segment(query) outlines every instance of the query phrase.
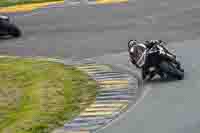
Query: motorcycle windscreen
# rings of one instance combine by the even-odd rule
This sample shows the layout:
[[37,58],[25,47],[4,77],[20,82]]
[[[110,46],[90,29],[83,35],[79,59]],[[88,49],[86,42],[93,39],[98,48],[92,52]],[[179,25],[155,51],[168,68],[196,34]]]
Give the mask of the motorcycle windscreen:
[[141,67],[145,64],[146,54],[146,47],[145,47],[141,45],[137,45],[136,47],[135,45],[134,55],[134,59],[138,66]]

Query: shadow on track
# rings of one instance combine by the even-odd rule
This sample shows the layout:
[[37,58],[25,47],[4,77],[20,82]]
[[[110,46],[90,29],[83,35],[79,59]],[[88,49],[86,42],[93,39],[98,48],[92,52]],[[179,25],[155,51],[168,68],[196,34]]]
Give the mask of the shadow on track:
[[[170,77],[165,79],[159,78],[155,78],[151,80],[144,81],[143,83],[146,84],[150,84],[148,83],[155,84],[163,84],[177,82],[181,82],[182,80],[178,80],[175,78]],[[185,81],[185,75],[184,77],[183,81],[184,79]]]

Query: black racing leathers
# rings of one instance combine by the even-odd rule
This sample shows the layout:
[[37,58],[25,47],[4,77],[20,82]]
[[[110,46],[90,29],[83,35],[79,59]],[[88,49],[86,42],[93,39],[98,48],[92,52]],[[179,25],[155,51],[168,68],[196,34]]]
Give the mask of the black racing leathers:
[[[160,60],[162,59],[163,60],[167,60],[171,62],[172,62],[177,65],[178,68],[180,68],[180,63],[178,61],[177,62],[175,58],[172,58],[166,55],[161,55],[158,53],[154,53],[150,54],[147,54],[145,63],[142,68],[142,78],[144,79],[146,78],[146,74],[147,75],[151,76],[148,78],[152,78],[157,72],[162,78],[164,75],[162,72],[161,74],[159,70],[156,70],[150,73],[149,70],[150,67],[158,65]],[[149,44],[147,45],[146,45],[148,49],[152,48],[154,44]],[[159,68],[158,66],[157,68]]]

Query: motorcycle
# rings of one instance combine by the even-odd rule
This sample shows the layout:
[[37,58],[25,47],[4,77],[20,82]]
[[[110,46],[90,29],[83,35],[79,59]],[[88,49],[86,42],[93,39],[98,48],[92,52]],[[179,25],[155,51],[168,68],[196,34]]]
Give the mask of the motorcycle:
[[151,57],[151,62],[148,68],[148,70],[142,70],[142,75],[143,79],[148,75],[150,75],[150,79],[152,79],[157,73],[161,78],[174,77],[178,79],[178,80],[182,80],[184,77],[184,70],[174,62],[178,62],[177,59],[176,55],[173,54],[169,52],[169,50],[162,45],[158,44],[154,45],[153,47],[148,50],[145,45],[141,44],[137,44],[139,45],[134,46],[137,53],[137,56],[135,57],[131,57],[130,59],[132,63],[134,59],[134,61],[139,68],[143,68],[144,64],[150,61],[148,57]]
[[0,15],[0,36],[5,36],[9,35],[15,37],[20,37],[21,35],[21,30],[17,27],[13,21],[11,21],[10,17],[5,15]]

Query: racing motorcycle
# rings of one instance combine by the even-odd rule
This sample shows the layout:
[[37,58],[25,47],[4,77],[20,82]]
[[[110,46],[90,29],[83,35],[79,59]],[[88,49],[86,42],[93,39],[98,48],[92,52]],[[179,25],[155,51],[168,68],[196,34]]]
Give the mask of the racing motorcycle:
[[[142,68],[145,64],[145,63],[150,64],[150,67],[146,67],[149,69],[147,70],[145,70],[144,76],[143,74],[143,79],[148,75],[150,75],[150,79],[151,79],[157,74],[162,78],[173,77],[179,79],[177,80],[182,80],[184,76],[184,70],[174,62],[177,62],[177,58],[176,55],[172,54],[169,50],[162,45],[158,44],[154,45],[152,48],[148,49],[147,49],[145,45],[141,43],[135,46],[134,45],[136,52],[137,56],[133,57],[130,57],[131,60],[136,60],[134,61],[137,65],[137,67]],[[149,63],[149,59],[151,60],[150,63]],[[147,57],[151,57],[151,59],[149,58]]]
[[0,15],[0,36],[5,36],[9,35],[15,37],[19,37],[21,36],[21,32],[19,28],[17,27],[13,21],[11,21],[10,17],[5,15]]

